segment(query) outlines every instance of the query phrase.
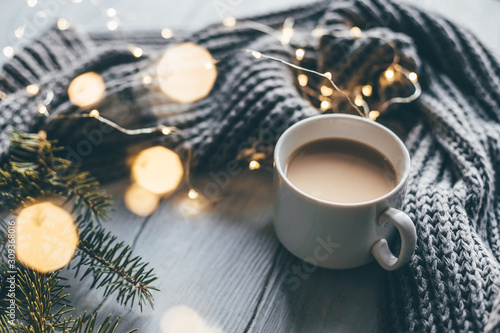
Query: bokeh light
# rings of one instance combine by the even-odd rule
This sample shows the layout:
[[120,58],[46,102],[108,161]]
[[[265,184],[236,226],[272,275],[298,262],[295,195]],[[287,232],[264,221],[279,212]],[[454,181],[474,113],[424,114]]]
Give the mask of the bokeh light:
[[183,165],[178,155],[173,151],[161,146],[156,146],[144,150],[139,153],[132,166],[132,178],[138,185],[151,192],[158,195],[164,195],[174,191],[180,183],[184,174]]
[[187,333],[224,333],[224,331],[216,327],[208,325],[202,317],[194,310],[186,306],[179,305],[171,308],[162,316],[160,324],[161,332],[164,333],[180,333],[178,332]]
[[139,216],[149,216],[155,211],[158,206],[160,200],[160,196],[154,193],[153,193],[137,184],[133,183],[126,191],[124,195],[124,202],[128,210]]
[[78,76],[73,79],[68,88],[68,96],[71,102],[75,105],[79,107],[86,107],[94,104],[101,100],[104,94],[106,89],[104,81],[100,75],[94,72],[88,72]]
[[24,265],[42,273],[47,273],[61,268],[67,265],[71,260],[77,247],[79,239],[77,229],[70,213],[58,206],[50,202],[40,202],[27,207],[21,210],[17,218],[16,225],[16,255],[18,260]]
[[217,71],[215,66],[206,66],[207,63],[213,63],[214,60],[209,52],[202,47],[193,43],[187,42],[173,46],[167,50],[159,62],[157,68],[158,81],[161,89],[169,98],[181,103],[191,103],[207,96],[210,92],[213,86],[217,76]]

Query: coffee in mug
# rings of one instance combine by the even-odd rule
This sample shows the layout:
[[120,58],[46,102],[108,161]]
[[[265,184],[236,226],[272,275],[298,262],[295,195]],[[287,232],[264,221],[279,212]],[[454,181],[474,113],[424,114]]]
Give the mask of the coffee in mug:
[[386,157],[376,149],[358,141],[340,138],[329,138],[314,141],[301,146],[293,152],[286,162],[285,171],[287,178],[298,188],[314,197],[332,202],[343,203],[354,203],[363,202],[375,199],[389,193],[397,184],[396,172],[394,167]]

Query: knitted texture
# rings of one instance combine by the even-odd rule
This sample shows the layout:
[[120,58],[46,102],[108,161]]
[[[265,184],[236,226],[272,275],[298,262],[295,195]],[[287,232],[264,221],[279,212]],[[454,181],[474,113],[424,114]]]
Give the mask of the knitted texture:
[[[378,119],[404,138],[412,158],[412,169],[403,208],[415,223],[418,237],[416,251],[408,265],[398,271],[387,273],[387,297],[383,314],[384,332],[408,332],[495,331],[500,329],[500,234],[499,178],[496,173],[500,168],[500,63],[471,33],[442,18],[405,5],[386,0],[322,2],[251,19],[279,29],[287,17],[294,17],[296,34],[305,31],[300,45],[306,49],[305,66],[322,72],[331,71],[335,80],[344,90],[367,83],[391,63],[393,50],[377,39],[323,36],[318,42],[308,34],[315,27],[321,24],[327,31],[346,30],[355,25],[365,31],[381,33],[401,51],[401,64],[418,73],[423,92],[420,98],[410,105],[394,106]],[[8,95],[0,104],[0,158],[4,159],[8,152],[8,132],[14,128],[26,131],[46,130],[50,138],[56,138],[68,148],[68,157],[82,163],[102,178],[109,179],[125,174],[127,156],[141,148],[159,143],[176,149],[191,146],[194,153],[194,164],[205,168],[222,167],[244,149],[253,147],[258,151],[272,147],[281,133],[293,123],[318,113],[296,84],[296,73],[282,64],[263,59],[254,59],[247,53],[236,53],[218,63],[218,79],[209,97],[192,104],[179,106],[168,102],[156,85],[144,85],[140,79],[154,69],[154,63],[168,44],[177,43],[180,39],[164,40],[159,34],[139,33],[128,37],[126,43],[114,34],[102,34],[86,37],[71,30],[61,31],[53,29],[18,53],[0,72],[0,89]],[[66,89],[75,76],[88,71],[98,72],[105,80],[107,94],[97,107],[102,115],[130,129],[167,123],[182,129],[184,138],[155,134],[140,136],[127,136],[98,124],[94,119],[54,119],[56,115],[89,112],[71,105]],[[232,28],[214,24],[185,38],[208,49],[216,59],[241,48],[253,49],[291,61],[292,57],[277,40],[242,24]],[[54,96],[48,108],[52,116],[47,118],[37,113],[37,108],[50,90]],[[127,41],[145,49],[144,57],[135,58],[127,47]],[[23,87],[34,82],[41,87],[38,95],[30,97]],[[334,104],[335,111],[353,112],[340,97]],[[385,87],[376,92],[382,99],[399,94]],[[318,91],[323,81],[311,77],[311,86]],[[83,139],[90,142],[87,151],[80,146]]]

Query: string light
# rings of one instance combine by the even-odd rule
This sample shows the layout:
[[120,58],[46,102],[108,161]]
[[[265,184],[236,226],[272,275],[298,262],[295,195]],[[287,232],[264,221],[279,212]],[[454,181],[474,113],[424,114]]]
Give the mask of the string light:
[[414,72],[410,72],[408,75],[409,80],[414,83],[416,83],[418,81],[418,77],[416,73]]
[[38,107],[38,112],[41,114],[47,114],[48,112],[47,107],[45,105],[41,104]]
[[308,82],[308,78],[307,75],[303,74],[299,74],[297,78],[300,86],[304,87],[306,86]]
[[392,68],[388,68],[384,73],[384,75],[387,79],[391,81],[394,78],[395,74],[394,69]]
[[142,56],[143,55],[143,51],[142,49],[131,44],[129,44],[128,47],[131,52],[134,56],[134,57],[138,58]]
[[322,85],[320,89],[322,95],[325,96],[331,96],[333,94],[334,90],[331,88],[327,86],[323,85]]
[[320,109],[323,111],[325,111],[329,109],[330,109],[331,105],[331,103],[327,100],[323,100],[320,105]]
[[349,32],[351,37],[353,38],[357,38],[361,37],[362,33],[361,29],[359,27],[355,26],[351,28]]
[[6,57],[11,58],[14,56],[14,51],[13,47],[9,46],[7,46],[3,48],[3,53]]
[[256,51],[252,51],[251,53],[254,58],[259,59],[263,56],[262,55],[260,52]]
[[205,64],[205,68],[208,70],[212,69],[213,68],[213,64],[212,62],[208,62]]
[[195,190],[194,189],[190,189],[188,192],[188,197],[193,200],[198,198],[199,197],[199,193]]
[[112,8],[108,8],[106,12],[107,16],[111,18],[116,16],[117,13],[116,9]]
[[31,85],[26,86],[26,88],[25,88],[29,95],[34,96],[38,94],[39,90],[39,86],[35,84],[31,84]]
[[94,72],[88,72],[78,76],[73,79],[68,87],[68,96],[71,102],[75,105],[81,107],[86,107],[94,104],[100,101],[104,94],[106,89],[104,81],[102,77],[98,74]]
[[152,76],[150,75],[145,75],[144,77],[143,75],[142,82],[145,84],[151,84],[153,80]]
[[57,26],[59,30],[63,31],[68,29],[70,27],[70,23],[65,19],[63,18],[59,18],[57,22]]
[[380,112],[376,110],[373,110],[369,112],[369,118],[374,121],[380,116]]
[[370,85],[364,85],[361,90],[363,95],[367,97],[371,96],[372,92],[372,86]]
[[332,74],[330,72],[326,72],[322,75],[325,75],[323,76],[330,80],[332,79]]
[[249,164],[249,169],[251,170],[255,170],[260,169],[261,166],[259,162],[255,160],[252,160]]
[[14,35],[18,38],[22,38],[24,35],[25,30],[25,26],[21,26],[16,29],[15,28]]
[[236,19],[233,17],[227,17],[222,21],[224,22],[222,22],[224,26],[229,27],[234,27],[236,24]]
[[359,107],[363,106],[365,102],[361,95],[357,95],[354,100],[354,103]]
[[117,21],[113,20],[111,20],[107,22],[107,29],[111,31],[113,31],[117,29],[118,28],[118,24]]
[[300,61],[303,60],[303,59],[305,55],[305,50],[301,48],[300,48],[295,51],[296,59]]
[[280,40],[283,45],[287,45],[289,44],[294,32],[293,27],[294,23],[294,19],[290,17],[286,19],[285,20],[283,25],[282,32],[280,38]]
[[159,204],[160,200],[160,196],[142,187],[136,183],[132,183],[124,193],[124,202],[127,209],[137,215],[142,216],[148,216],[152,214],[157,208]]
[[171,29],[165,28],[161,30],[161,36],[165,39],[169,39],[173,37],[173,33]]
[[98,110],[97,109],[93,109],[89,114],[90,117],[95,118],[96,118],[96,119],[100,117],[100,114]]
[[163,127],[161,131],[163,135],[170,135],[172,133],[172,129],[169,127]]
[[39,0],[27,0],[27,5],[32,8],[33,7],[35,7],[37,5],[38,1]]

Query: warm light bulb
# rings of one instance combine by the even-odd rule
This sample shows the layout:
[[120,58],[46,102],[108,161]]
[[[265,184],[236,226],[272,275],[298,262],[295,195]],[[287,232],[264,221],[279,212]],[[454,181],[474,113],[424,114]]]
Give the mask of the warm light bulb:
[[208,70],[212,69],[213,68],[213,64],[212,62],[208,62],[205,64],[205,68]]
[[171,29],[165,28],[161,30],[161,36],[165,39],[169,39],[173,37],[173,33]]
[[27,0],[27,5],[30,7],[35,7],[37,5],[38,1],[39,0]]
[[324,76],[330,80],[332,79],[332,75],[331,72],[326,72],[325,71]]
[[22,38],[24,34],[25,30],[25,27],[23,26],[21,26],[16,29],[15,28],[14,35],[18,38]]
[[307,85],[308,81],[308,79],[307,75],[303,74],[299,74],[297,78],[299,83],[299,85],[303,87]]
[[392,80],[394,77],[395,73],[393,69],[391,68],[387,69],[384,73],[385,77],[389,80]]
[[142,49],[138,47],[134,47],[131,52],[134,56],[134,57],[138,58],[142,56],[143,55],[143,51]]
[[409,80],[414,83],[416,83],[418,81],[418,77],[416,73],[414,72],[410,72],[408,75]]
[[380,116],[380,112],[376,110],[373,110],[369,112],[369,118],[374,121]]
[[157,208],[159,204],[160,198],[157,194],[153,193],[146,189],[135,183],[134,183],[125,191],[124,196],[124,202],[127,209],[137,215],[142,216],[148,216],[152,214]]
[[113,31],[117,29],[118,27],[118,23],[116,21],[112,20],[107,22],[107,29],[111,31]]
[[255,160],[252,160],[249,164],[249,169],[252,170],[256,170],[260,168],[261,166],[259,162]]
[[300,61],[303,60],[303,59],[305,55],[305,50],[300,48],[298,49],[297,49],[295,53],[296,57],[296,59]]
[[321,102],[320,107],[322,111],[326,111],[327,110],[331,107],[331,103],[329,101],[325,100]]
[[62,31],[66,30],[70,27],[70,23],[65,19],[64,18],[60,18],[59,20],[58,18],[57,25],[58,29]]
[[93,109],[89,114],[90,117],[97,118],[100,116],[99,111],[95,109]]
[[331,96],[333,93],[334,92],[332,88],[328,87],[329,86],[322,85],[320,89],[322,95],[325,96]]
[[233,17],[226,17],[223,21],[223,25],[227,27],[234,27],[236,24],[236,19]]
[[190,189],[188,193],[188,197],[193,200],[199,197],[199,193],[195,190],[194,189]]
[[361,90],[363,95],[367,97],[371,96],[372,92],[372,86],[370,85],[364,85]]
[[151,84],[153,80],[152,76],[150,75],[146,75],[142,78],[142,82],[145,84]]
[[360,28],[356,26],[355,26],[350,29],[350,36],[353,38],[357,38],[361,37],[362,32]]
[[318,26],[314,29],[313,29],[312,33],[311,33],[313,37],[319,38],[325,34],[325,30],[322,26]]
[[35,84],[31,84],[31,85],[26,86],[26,91],[32,96],[34,96],[38,94],[39,90],[39,86]]
[[354,100],[355,105],[359,107],[364,105],[364,101],[361,95],[357,95]]
[[38,107],[38,112],[41,114],[47,114],[48,111],[45,105],[41,104]]
[[6,57],[11,58],[14,56],[14,51],[13,47],[9,46],[7,46],[3,48],[3,53]]
[[280,37],[280,40],[283,45],[285,45],[289,44],[291,39],[293,35],[293,28],[289,27],[285,27],[282,29],[282,33]]
[[167,49],[157,66],[157,81],[160,85],[160,89],[170,98],[181,103],[191,103],[207,96],[212,89],[217,77],[217,69],[213,66],[207,70],[206,63],[214,63],[214,59],[208,50],[196,44],[188,42],[178,44]]
[[257,51],[253,51],[251,52],[252,56],[253,56],[257,59],[261,58],[262,56],[263,55],[259,52]]
[[72,80],[68,88],[68,96],[71,102],[75,105],[79,107],[86,107],[96,103],[102,98],[104,94],[106,89],[104,81],[100,75],[94,72],[87,72],[76,77]]
[[167,127],[163,127],[161,131],[162,131],[162,134],[167,135],[171,134],[172,132],[171,128]]
[[115,17],[117,13],[116,9],[112,8],[108,8],[106,12],[107,16],[111,18],[111,17]]

